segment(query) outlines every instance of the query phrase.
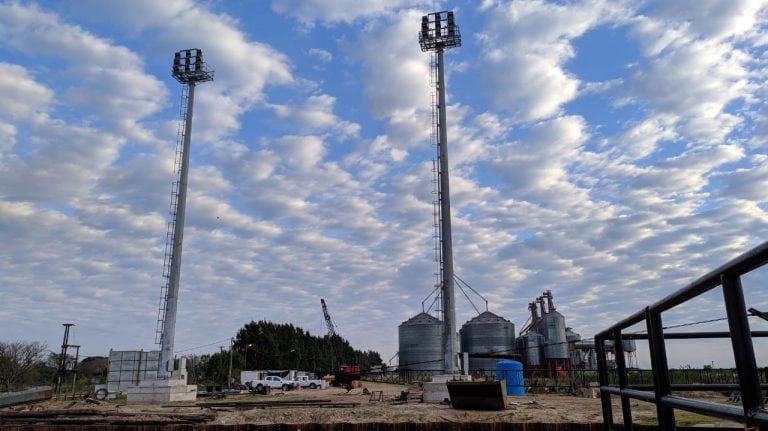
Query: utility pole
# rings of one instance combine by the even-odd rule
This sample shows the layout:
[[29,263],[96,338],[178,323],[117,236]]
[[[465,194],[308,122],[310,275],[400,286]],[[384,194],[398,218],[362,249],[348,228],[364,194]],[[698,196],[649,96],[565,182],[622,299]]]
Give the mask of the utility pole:
[[75,325],[72,323],[64,323],[63,325],[65,329],[62,343],[57,372],[56,393],[60,393],[61,390],[64,383],[63,381],[67,370],[67,363],[68,351],[69,347],[75,347],[68,344],[70,328]]
[[79,350],[80,346],[78,345],[74,345],[70,347],[72,347],[76,348],[75,361],[73,367],[72,393],[72,396],[74,400],[76,387],[77,371],[77,366],[79,359]]
[[228,383],[228,387],[231,391],[232,377],[233,351],[233,338],[230,338],[229,357],[229,364]]

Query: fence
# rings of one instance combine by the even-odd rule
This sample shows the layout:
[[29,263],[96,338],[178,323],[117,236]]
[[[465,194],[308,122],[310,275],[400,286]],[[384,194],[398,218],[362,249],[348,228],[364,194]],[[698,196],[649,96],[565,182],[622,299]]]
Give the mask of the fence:
[[[543,367],[527,367],[522,370],[526,388],[541,388],[550,391],[566,392],[580,386],[587,386],[598,381],[596,370],[570,370],[569,376],[561,376],[547,377],[548,369]],[[400,384],[406,384],[421,381],[430,381],[433,375],[445,374],[442,370],[420,370],[396,369],[362,375],[362,380]],[[475,379],[489,378],[493,379],[496,375],[496,369],[491,370],[475,370],[471,372]]]
[[[757,368],[752,337],[768,337],[768,331],[751,331],[741,281],[742,276],[768,263],[768,241],[716,269],[682,289],[644,309],[594,336],[598,355],[598,371],[600,384],[603,418],[606,430],[614,430],[611,395],[620,395],[624,430],[633,430],[631,399],[655,403],[659,429],[676,430],[674,408],[743,423],[763,429],[768,428],[768,413],[764,409],[762,391],[767,385],[760,383],[760,372]],[[737,375],[734,383],[692,384],[673,384],[667,359],[665,339],[712,339],[731,338]],[[718,287],[722,290],[729,328],[729,332],[701,332],[665,333],[662,324],[662,313]],[[648,340],[652,370],[652,384],[631,384],[622,349],[622,339]],[[672,395],[672,390],[681,392],[690,391],[740,391],[741,407],[703,401]],[[616,376],[611,380],[606,354],[606,341],[612,341],[615,349],[616,367]],[[644,334],[623,334],[624,330],[644,321],[648,332]]]

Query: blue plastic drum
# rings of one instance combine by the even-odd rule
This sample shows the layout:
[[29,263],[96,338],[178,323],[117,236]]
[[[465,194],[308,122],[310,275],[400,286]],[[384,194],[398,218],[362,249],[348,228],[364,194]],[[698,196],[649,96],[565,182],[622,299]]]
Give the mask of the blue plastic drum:
[[512,360],[501,360],[496,362],[496,376],[497,380],[506,380],[506,385],[507,395],[525,396],[525,390],[523,372],[523,364],[520,362]]

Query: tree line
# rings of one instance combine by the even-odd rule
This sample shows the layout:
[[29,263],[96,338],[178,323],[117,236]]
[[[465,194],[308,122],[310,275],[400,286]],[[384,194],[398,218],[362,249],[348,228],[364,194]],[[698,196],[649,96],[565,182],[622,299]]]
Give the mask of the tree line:
[[[0,392],[16,391],[35,386],[54,385],[55,383],[61,356],[48,350],[46,344],[34,341],[30,342],[16,341],[0,341]],[[75,384],[78,391],[89,387],[91,381],[96,380],[102,381],[106,379],[108,361],[106,357],[90,357],[81,359],[77,365],[77,380]],[[74,358],[68,358],[72,367],[75,367]],[[68,387],[72,385],[71,381],[67,381]],[[68,371],[72,372],[74,370],[68,367]]]
[[202,356],[194,369],[192,377],[198,382],[206,384],[227,382],[231,360],[233,378],[238,379],[241,370],[283,370],[287,369],[309,371],[319,373],[336,371],[340,365],[359,365],[364,372],[383,363],[379,353],[371,350],[363,351],[355,349],[342,336],[313,336],[308,331],[290,324],[280,324],[262,320],[258,322],[251,321],[240,329],[233,340],[231,359],[229,350]]

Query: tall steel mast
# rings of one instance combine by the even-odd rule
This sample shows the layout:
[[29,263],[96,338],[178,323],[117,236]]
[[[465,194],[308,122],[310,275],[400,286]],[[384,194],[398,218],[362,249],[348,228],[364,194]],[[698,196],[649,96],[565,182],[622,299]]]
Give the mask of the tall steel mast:
[[441,241],[441,260],[442,285],[441,289],[443,316],[443,339],[444,373],[454,373],[457,369],[457,358],[456,343],[457,345],[454,288],[454,280],[450,204],[448,160],[444,60],[443,55],[445,50],[461,46],[461,39],[459,28],[455,24],[453,11],[442,11],[423,16],[419,36],[420,47],[423,52],[432,51],[436,53],[437,80],[435,84],[438,91],[438,121],[436,126],[438,130],[439,160],[439,185]]
[[[209,71],[203,60],[201,49],[187,49],[175,53],[172,74],[177,81],[187,85],[187,97],[182,97],[182,107],[181,133],[177,142],[175,167],[177,171],[178,179],[173,186],[170,212],[172,221],[168,223],[164,269],[163,275],[168,280],[161,290],[161,297],[158,313],[156,342],[159,335],[160,352],[157,378],[166,379],[171,376],[173,355],[181,263],[189,164],[189,159],[195,87],[198,82],[213,81],[213,71]],[[182,144],[180,149],[178,143]]]

